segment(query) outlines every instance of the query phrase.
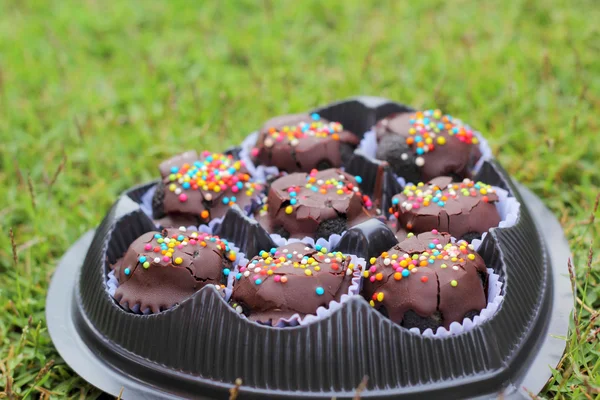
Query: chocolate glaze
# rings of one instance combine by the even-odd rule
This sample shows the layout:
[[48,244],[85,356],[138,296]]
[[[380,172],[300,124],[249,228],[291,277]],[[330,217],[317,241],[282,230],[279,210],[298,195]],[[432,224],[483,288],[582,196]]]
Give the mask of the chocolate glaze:
[[[166,229],[161,232],[147,232],[132,243],[123,257],[113,265],[119,284],[114,297],[121,305],[131,307],[139,303],[141,311],[148,309],[155,313],[168,309],[186,299],[206,285],[215,285],[222,288],[226,281],[226,276],[232,269],[232,263],[236,258],[236,254],[229,250],[229,244],[215,236],[182,229]],[[171,256],[162,254],[163,248],[168,249],[170,245],[164,242],[166,238],[174,245]]]
[[[246,314],[250,319],[272,325],[282,318],[288,318],[297,313],[302,317],[308,314],[315,314],[318,307],[323,306],[327,307],[331,301],[339,301],[342,295],[348,293],[354,269],[361,267],[350,264],[350,257],[339,253],[328,253],[316,250],[303,243],[296,242],[264,252],[250,260],[246,267],[240,268],[234,284],[231,302],[238,312]],[[303,258],[313,258],[314,262],[302,262]],[[256,277],[261,280],[257,285]],[[273,271],[271,275],[266,272]],[[288,258],[289,253],[292,257]]]
[[[396,135],[409,146],[411,153],[407,152],[400,163],[404,164],[406,160],[414,162],[420,170],[420,180],[427,181],[441,175],[451,175],[461,179],[472,177],[471,170],[481,155],[477,139],[470,128],[459,120],[450,116],[443,116],[439,110],[433,111],[430,110],[416,113],[401,113],[393,114],[379,121],[374,128],[379,144],[390,135]],[[424,147],[427,151],[422,154],[417,154],[418,142],[413,140],[420,135],[423,143],[428,139],[424,137],[425,129],[431,140],[431,150],[428,145]],[[387,154],[385,149],[378,151],[378,156],[391,163],[392,167],[399,162],[397,154]],[[414,174],[411,167],[407,169],[407,179],[414,180]],[[436,124],[435,129],[425,123],[427,122]],[[411,129],[418,130],[411,135]],[[406,165],[402,165],[398,168],[406,168]],[[386,147],[393,148],[389,143]],[[441,129],[436,125],[440,124]]]
[[[272,183],[266,202],[261,210],[256,211],[256,218],[271,234],[280,228],[284,228],[293,237],[313,237],[322,222],[342,217],[346,222],[346,227],[350,227],[362,222],[374,215],[366,207],[372,208],[372,204],[370,199],[353,188],[360,188],[356,178],[338,169],[330,169],[322,171],[313,170],[310,174],[302,173],[294,173],[281,178]],[[315,186],[320,190],[315,191],[305,186],[309,184]],[[296,199],[296,203],[292,205],[292,199]],[[329,182],[327,189],[322,188]],[[321,188],[327,192],[320,192]],[[343,191],[340,195],[337,190]],[[296,194],[294,197],[290,190]]]
[[[217,153],[204,152],[199,156],[194,150],[176,156],[160,164],[159,169],[162,179],[162,187],[157,188],[153,202],[153,210],[154,216],[162,226],[184,226],[204,224],[215,218],[223,217],[232,204],[236,204],[242,209],[248,210],[264,189],[264,185],[253,181],[244,165],[243,161],[236,160],[231,156],[227,156]],[[199,170],[197,174],[193,174],[188,184],[192,184],[189,188],[185,188],[183,178],[195,169]],[[221,182],[217,179],[212,179],[215,186],[209,186],[211,178],[215,173],[219,173]],[[242,188],[237,187],[237,182],[241,182]],[[233,203],[232,198],[237,199]]]
[[[447,328],[453,322],[462,323],[463,317],[475,315],[486,306],[487,288],[487,272],[483,259],[464,240],[454,245],[450,242],[451,235],[435,231],[413,235],[378,257],[364,273],[363,295],[373,307],[384,312],[392,321],[408,328],[412,327],[404,319],[404,315],[412,310],[419,318],[409,318],[413,321],[423,319],[422,323],[428,326],[416,326],[422,330],[436,323]],[[432,263],[428,262],[436,249],[441,255],[434,257]],[[418,265],[413,265],[412,255],[423,256],[413,261]],[[402,261],[408,262],[404,268]],[[404,259],[407,253],[409,260]]]
[[[343,159],[359,142],[359,138],[351,132],[346,130],[338,123],[333,123],[315,114],[294,114],[276,117],[266,122],[260,131],[255,147],[252,151],[253,160],[256,164],[272,166],[276,166],[279,170],[289,172],[308,172],[313,169],[323,169],[342,166]],[[314,130],[306,129],[310,126],[317,127],[321,125],[329,125],[337,131],[319,136],[314,134]],[[279,135],[284,129],[290,129],[290,133]]]
[[[466,179],[462,182],[453,182],[451,177],[438,177],[425,184],[414,185],[405,187],[402,193],[395,195],[392,200],[392,206],[389,211],[397,218],[396,231],[403,229],[415,233],[427,232],[436,229],[443,232],[448,232],[453,236],[460,239],[465,234],[474,232],[482,234],[493,227],[497,227],[501,219],[495,205],[499,198],[492,187],[481,182],[474,182]],[[424,198],[430,194],[433,198],[439,191],[447,199],[438,204],[432,199],[427,203]],[[463,194],[462,190],[468,190],[467,196]]]

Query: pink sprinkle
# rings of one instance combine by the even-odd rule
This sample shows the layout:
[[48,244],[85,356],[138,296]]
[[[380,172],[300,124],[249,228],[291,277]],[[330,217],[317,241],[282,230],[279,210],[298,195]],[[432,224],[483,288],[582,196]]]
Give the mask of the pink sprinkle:
[[420,207],[421,206],[417,203],[413,203],[413,209],[419,209]]
[[274,279],[275,282],[280,282],[281,279],[279,275],[275,275],[273,279]]
[[179,249],[183,249],[183,245],[182,244],[178,244],[180,245],[177,245],[178,250]]
[[146,244],[144,248],[145,248],[146,251],[148,251],[152,249],[152,245],[149,243],[147,244]]
[[369,270],[371,273],[375,273],[377,270],[376,266],[371,266]]
[[186,202],[188,198],[186,194],[185,193],[181,193],[179,196],[180,203],[181,202]]
[[227,191],[228,187],[226,184],[222,184],[224,185],[221,185],[221,190],[225,191],[226,189]]
[[365,204],[367,208],[370,208],[372,205],[372,203],[369,199]]
[[257,148],[252,148],[251,153],[252,156],[254,157],[258,156],[259,152],[259,149]]
[[438,230],[436,229],[434,229],[430,232],[432,232],[432,234],[438,234]]
[[437,239],[433,239],[432,243],[433,242],[435,244],[439,244],[439,240]]
[[399,266],[395,268],[396,273],[397,272],[400,272],[400,274],[403,270],[403,268]]
[[240,273],[241,271],[242,273],[246,271],[247,268],[245,267],[241,267],[240,269]]
[[277,142],[279,142],[283,141],[284,137],[280,135],[280,137],[279,135],[276,139]]
[[205,157],[210,155],[210,151],[205,150],[202,154],[204,155],[202,156],[206,156]]
[[412,260],[412,264],[416,266],[418,265],[418,264],[417,260]]
[[232,192],[235,193],[239,192],[239,188],[236,186],[232,186],[231,189]]
[[371,282],[375,282],[375,276],[372,276],[369,278]]
[[412,201],[414,198],[414,196],[410,196],[406,199],[408,199],[408,201]]
[[164,256],[163,259],[164,262],[169,262],[170,260],[170,258],[166,256]]
[[190,239],[189,244],[191,245],[195,245],[197,243],[195,239]]
[[424,198],[420,197],[421,198],[417,198],[416,201],[422,203],[424,200]]
[[255,275],[251,278],[254,280],[260,279],[259,278],[260,276],[259,275]]

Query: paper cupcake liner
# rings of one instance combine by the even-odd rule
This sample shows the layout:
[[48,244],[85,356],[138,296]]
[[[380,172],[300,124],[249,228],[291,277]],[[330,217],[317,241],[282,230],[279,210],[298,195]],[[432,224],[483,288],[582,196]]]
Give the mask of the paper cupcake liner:
[[[498,226],[492,227],[508,228],[513,226],[518,222],[520,214],[520,204],[514,196],[510,196],[509,192],[499,187],[493,186],[492,187],[496,192],[499,198],[495,205],[501,219]],[[483,232],[481,239],[475,239],[471,242],[476,252],[489,232]],[[395,221],[396,219],[392,214],[389,218],[390,221]]]
[[500,279],[499,275],[495,274],[493,269],[487,268],[488,276],[488,283],[487,304],[485,308],[481,310],[480,314],[476,316],[472,319],[468,318],[463,319],[462,323],[456,322],[452,322],[447,330],[445,327],[439,327],[435,333],[429,328],[422,332],[417,328],[411,328],[410,332],[422,335],[426,337],[443,338],[464,333],[469,331],[488,320],[498,311],[504,298],[503,293],[503,283]]
[[[282,328],[308,324],[313,323],[327,317],[340,308],[347,301],[354,296],[359,296],[362,283],[362,270],[366,264],[365,259],[349,254],[351,257],[351,261],[355,266],[353,275],[350,286],[347,293],[341,296],[339,301],[333,300],[326,307],[322,306],[317,309],[314,314],[306,315],[302,318],[299,314],[295,314],[288,318],[282,318],[272,325],[274,327]],[[311,246],[320,245],[328,249],[332,249],[340,241],[341,235],[333,235],[327,240],[321,238],[317,240],[307,237],[300,239],[291,239],[287,240],[278,235],[270,235],[274,243],[278,247],[293,243],[301,242]],[[232,275],[238,274],[238,267],[236,269]],[[233,280],[232,285],[228,288],[233,289]]]
[[277,176],[280,172],[277,167],[271,166],[255,165],[252,160],[251,155],[251,150],[256,144],[258,137],[258,132],[253,132],[245,138],[241,145],[241,149],[239,157],[244,163],[250,174],[255,179],[266,183],[272,176]]
[[[109,294],[121,308],[136,314],[142,314],[147,315],[152,314],[151,310],[149,309],[140,310],[140,304],[135,304],[131,306],[127,304],[122,306],[115,297],[116,290],[120,286],[114,270],[112,270],[107,274],[106,289]],[[225,288],[216,288],[222,295],[226,302],[229,301],[231,294],[231,287],[232,287],[235,275],[234,271],[238,269],[240,265],[247,265],[248,261],[244,253],[240,252],[240,249],[229,241],[230,248],[236,253],[237,257],[231,272],[228,276]],[[189,230],[212,234],[212,228],[206,225],[203,225],[199,227],[188,227]],[[169,308],[170,310],[173,306]]]
[[[493,154],[488,142],[479,131],[473,131],[479,141],[478,145],[481,153],[481,158],[476,162],[471,171],[473,175],[477,174],[485,161],[489,161],[493,159]],[[373,130],[369,130],[364,135],[358,147],[364,154],[372,158],[376,159],[376,154],[378,146],[375,132]],[[398,182],[403,186],[407,183],[404,178],[398,177]]]

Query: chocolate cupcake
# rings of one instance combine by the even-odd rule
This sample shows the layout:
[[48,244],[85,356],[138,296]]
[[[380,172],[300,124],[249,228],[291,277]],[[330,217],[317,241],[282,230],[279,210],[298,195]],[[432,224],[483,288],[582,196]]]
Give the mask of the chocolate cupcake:
[[427,110],[422,112],[410,113],[399,113],[391,115],[379,121],[374,128],[378,144],[376,157],[389,163],[396,174],[403,177],[410,182],[428,181],[438,176],[447,175],[451,176],[458,180],[472,177],[472,169],[481,156],[478,144],[478,139],[471,128],[458,119],[448,115],[442,115],[441,110]]
[[152,209],[153,215],[163,227],[184,226],[205,224],[213,219],[223,217],[227,211],[232,205],[237,204],[242,210],[249,210],[253,199],[258,199],[264,188],[263,184],[254,182],[246,169],[243,161],[236,160],[231,156],[205,151],[200,155],[192,151],[174,157],[160,164],[159,169],[163,180],[157,187],[152,202]]
[[250,155],[255,165],[276,166],[281,171],[290,172],[308,172],[314,169],[322,170],[334,167],[341,167],[359,143],[359,138],[354,134],[344,129],[340,122],[331,122],[314,113],[310,114],[296,114],[277,117],[267,121],[260,131],[254,148],[250,151]]
[[472,318],[486,307],[488,274],[483,259],[474,251],[472,246],[464,241],[452,244],[450,234],[434,231],[412,236],[370,261],[371,266],[364,271],[363,295],[373,307],[398,324],[407,328],[417,328],[422,331],[429,328],[435,331],[442,326],[448,329],[452,322],[462,323],[464,318]]
[[322,171],[313,170],[309,173],[294,173],[278,179],[272,183],[267,197],[264,201],[262,208],[255,213],[256,218],[263,227],[270,233],[277,233],[284,237],[295,237],[328,238],[333,234],[340,234],[348,228],[364,221],[374,214],[371,210],[373,206],[371,199],[361,193],[359,185],[362,180],[359,176],[354,177],[338,169],[329,169]]
[[149,232],[141,236],[132,243],[123,257],[112,266],[119,285],[113,297],[123,306],[132,309],[139,304],[139,311],[150,310],[153,314],[168,309],[192,296],[195,292],[208,285],[213,285],[220,289],[224,288],[229,274],[234,268],[237,254],[227,241],[217,236],[181,229],[166,229],[161,232]]
[[242,313],[252,320],[275,326],[280,319],[288,319],[296,314],[301,318],[310,314],[315,314],[319,307],[327,307],[331,301],[340,301],[342,295],[348,294],[355,269],[359,271],[361,267],[353,264],[350,257],[339,252],[330,252],[318,245],[314,248],[300,242],[296,242],[262,252],[245,266],[240,268],[235,278],[230,302],[237,312]]
[[436,229],[442,232],[449,232],[453,237],[465,239],[469,242],[480,237],[492,227],[497,227],[501,219],[495,204],[499,199],[493,187],[482,182],[475,182],[465,178],[462,182],[453,182],[451,177],[437,177],[426,184],[410,185],[406,186],[402,193],[395,195],[392,199],[392,206],[389,211],[395,217],[397,237],[401,238],[406,232],[421,233]]

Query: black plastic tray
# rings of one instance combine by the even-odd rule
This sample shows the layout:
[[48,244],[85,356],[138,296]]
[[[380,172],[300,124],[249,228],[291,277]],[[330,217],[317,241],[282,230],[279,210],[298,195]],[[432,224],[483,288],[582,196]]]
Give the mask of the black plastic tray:
[[[506,188],[522,203],[520,219],[515,227],[492,229],[480,249],[483,258],[505,281],[505,298],[500,309],[492,319],[466,333],[443,339],[426,338],[403,329],[377,313],[362,299],[353,299],[329,317],[311,325],[283,329],[260,326],[236,314],[212,288],[205,288],[172,310],[150,316],[136,315],[123,311],[105,291],[107,262],[114,262],[137,236],[154,228],[152,221],[140,210],[137,201],[150,185],[134,188],[119,198],[95,232],[84,235],[63,257],[50,286],[47,302],[47,317],[50,334],[61,356],[85,379],[106,392],[117,395],[123,386],[125,399],[204,398],[225,398],[236,378],[243,378],[240,398],[282,397],[287,398],[350,398],[365,375],[369,377],[367,388],[361,395],[366,398],[449,398],[482,396],[493,397],[502,390],[508,398],[528,397],[526,390],[537,393],[550,376],[550,367],[558,363],[566,343],[556,336],[566,336],[573,297],[566,267],[569,249],[558,222],[536,197],[522,187],[517,187],[495,162],[488,162],[480,173],[489,183]],[[354,132],[364,132],[378,119],[407,107],[380,98],[360,97],[317,109],[326,118],[340,121]],[[357,249],[364,255],[376,253],[390,238],[375,222],[353,230],[338,246]],[[257,226],[247,221],[234,231],[232,222],[224,222],[217,233],[233,241],[250,255],[268,240]],[[239,219],[241,215],[233,211],[226,218]]]

